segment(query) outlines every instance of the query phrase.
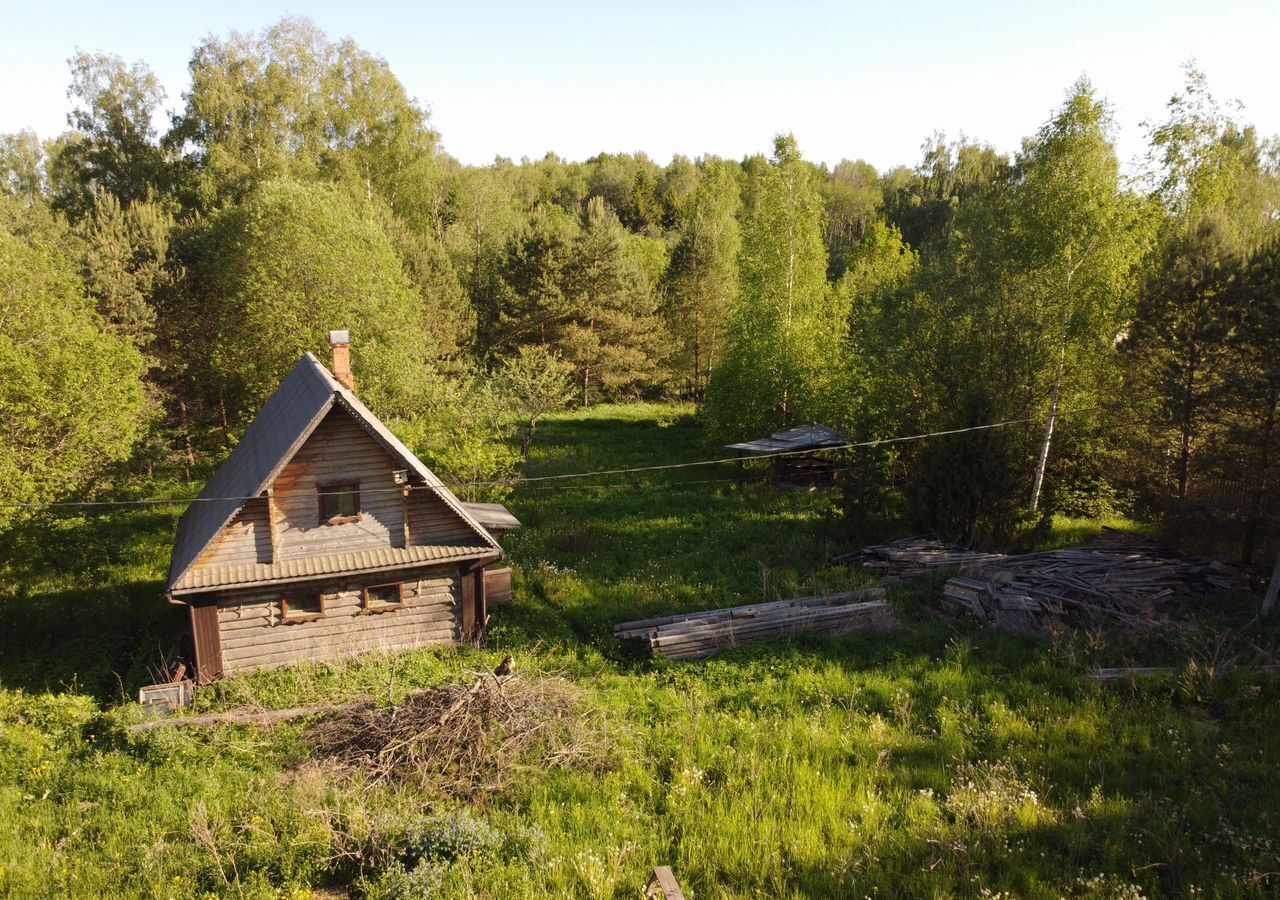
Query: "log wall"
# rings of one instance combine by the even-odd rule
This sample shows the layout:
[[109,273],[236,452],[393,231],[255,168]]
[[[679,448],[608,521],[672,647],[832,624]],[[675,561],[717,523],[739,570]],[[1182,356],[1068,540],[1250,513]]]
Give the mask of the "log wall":
[[267,497],[248,500],[232,520],[201,554],[194,566],[198,567],[260,563],[269,565],[272,561],[272,536]]
[[[399,651],[435,644],[452,644],[460,641],[462,621],[460,571],[457,565],[398,576],[366,575],[305,586],[303,590],[320,592],[324,605],[323,616],[312,621],[286,622],[281,617],[281,599],[301,590],[298,586],[253,589],[219,595],[216,604],[223,670],[229,674],[297,662],[332,659],[376,649]],[[363,587],[405,579],[400,608],[370,613],[363,608]]]
[[[404,498],[393,474],[397,467],[394,458],[344,410],[337,408],[330,412],[277,477],[272,488],[274,543],[280,560],[374,548],[405,546]],[[320,524],[318,491],[328,484],[353,481],[360,483],[360,521],[337,524]]]

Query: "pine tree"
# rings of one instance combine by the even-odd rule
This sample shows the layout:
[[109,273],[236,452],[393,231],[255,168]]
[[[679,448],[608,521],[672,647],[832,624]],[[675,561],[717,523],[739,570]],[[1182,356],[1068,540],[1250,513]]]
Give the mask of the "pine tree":
[[565,273],[565,284],[556,318],[552,345],[574,366],[584,408],[600,395],[621,396],[653,380],[664,341],[656,296],[641,267],[627,251],[627,232],[601,197],[588,202],[584,227],[575,244],[572,260]]
[[679,345],[675,363],[688,373],[690,395],[696,401],[703,400],[710,373],[718,362],[730,310],[738,289],[737,257],[741,243],[737,214],[740,203],[740,191],[730,166],[712,158],[700,164],[697,188],[684,204],[680,220],[681,237],[674,250],[665,285],[669,326]]

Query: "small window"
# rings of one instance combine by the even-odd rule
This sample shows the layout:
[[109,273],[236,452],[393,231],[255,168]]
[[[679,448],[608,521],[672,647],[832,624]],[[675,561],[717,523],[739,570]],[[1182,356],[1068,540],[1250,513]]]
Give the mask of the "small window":
[[324,609],[323,596],[319,593],[301,592],[281,597],[281,618],[285,624],[313,621],[324,617]]
[[319,514],[320,524],[340,524],[359,521],[360,511],[359,482],[342,482],[318,486]]
[[367,612],[380,612],[398,608],[402,605],[403,599],[402,593],[403,589],[403,583],[388,584],[366,587],[364,591],[364,607]]

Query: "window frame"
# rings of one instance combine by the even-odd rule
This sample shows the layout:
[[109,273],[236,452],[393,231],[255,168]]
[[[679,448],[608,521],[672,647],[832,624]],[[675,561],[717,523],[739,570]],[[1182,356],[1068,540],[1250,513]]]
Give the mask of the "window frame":
[[[360,498],[360,479],[346,479],[342,480],[316,484],[317,500],[317,512],[319,526],[328,526],[354,523],[362,520],[362,512]],[[324,514],[324,508],[327,497],[337,497],[346,494],[353,494],[355,499],[355,512],[351,515],[335,515],[325,519]]]
[[290,599],[295,600],[302,596],[312,596],[309,592],[301,591],[296,591],[280,594],[280,622],[285,625],[300,624],[315,621],[326,618],[327,613],[324,593],[318,590],[314,594],[318,607],[318,612],[295,612],[291,614],[289,609]]
[[[403,608],[405,581],[398,581],[363,586],[362,591],[362,611],[366,614],[378,614],[394,611]],[[383,604],[373,608],[369,604],[369,591],[381,588],[393,587],[397,588],[398,600],[393,604]]]

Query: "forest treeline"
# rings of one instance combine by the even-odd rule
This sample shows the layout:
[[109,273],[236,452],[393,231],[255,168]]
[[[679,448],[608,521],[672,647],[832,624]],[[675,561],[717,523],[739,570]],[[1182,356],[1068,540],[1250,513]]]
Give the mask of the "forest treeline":
[[543,414],[566,405],[647,397],[694,400],[713,440],[752,438],[794,424],[821,420],[860,441],[1007,422],[1017,425],[855,450],[842,464],[842,503],[851,521],[871,530],[899,520],[967,540],[1000,540],[1038,515],[1130,512],[1227,535],[1246,559],[1275,534],[1280,396],[1280,148],[1213,100],[1203,75],[1191,67],[1161,121],[1149,123],[1147,160],[1132,178],[1121,171],[1108,104],[1083,78],[1012,157],[973,141],[929,138],[920,161],[886,171],[848,159],[829,169],[805,160],[793,136],[779,136],[769,152],[739,160],[676,157],[663,166],[641,154],[603,154],[579,163],[554,157],[465,167],[442,151],[439,134],[384,61],[348,40],[332,41],[307,20],[287,19],[261,33],[207,38],[192,51],[189,88],[163,128],[166,95],[145,63],[79,51],[71,60],[69,131],[47,142],[28,132],[0,136],[0,431],[0,499],[11,504],[89,495],[129,472],[206,468],[219,460],[302,351],[323,352],[328,328],[350,327],[360,395],[451,482],[510,480]]

